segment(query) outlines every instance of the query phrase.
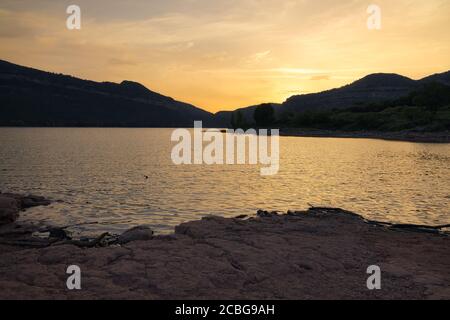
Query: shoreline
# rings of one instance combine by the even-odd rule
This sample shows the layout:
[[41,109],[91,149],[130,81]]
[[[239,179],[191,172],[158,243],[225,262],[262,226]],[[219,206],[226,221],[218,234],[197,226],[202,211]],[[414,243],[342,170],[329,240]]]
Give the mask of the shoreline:
[[445,144],[450,143],[450,131],[442,132],[414,132],[410,131],[394,132],[382,132],[360,131],[351,132],[326,130],[311,130],[291,128],[280,129],[280,136],[291,137],[339,138],[370,139],[375,139],[391,141],[416,142],[419,143],[428,143]]
[[[426,143],[445,144],[450,143],[450,131],[430,132],[417,132],[411,131],[389,132],[367,131],[348,131],[311,129],[289,128],[280,128],[280,136],[289,137],[327,138],[342,138],[365,139],[374,139],[392,141]],[[56,126],[52,127],[46,126],[0,126],[0,128],[42,128],[63,129],[67,128],[78,129],[159,129],[178,129],[174,127],[127,127],[111,126],[107,127],[85,126]],[[227,129],[214,128],[204,127],[205,131],[207,129],[217,130],[223,133],[225,133]],[[187,129],[193,129],[193,127],[184,127]]]
[[[404,299],[450,299],[450,258],[448,254],[450,236],[424,226],[393,225],[367,220],[356,214],[341,209],[325,208],[312,208],[307,211],[290,212],[282,214],[259,211],[255,217],[242,216],[234,218],[208,217],[179,225],[173,234],[166,236],[154,236],[147,228],[142,228],[123,244],[104,245],[99,241],[94,247],[81,247],[74,243],[68,244],[64,242],[48,244],[41,248],[20,247],[0,244],[0,299],[217,299],[221,300],[236,299]],[[70,265],[79,265],[82,273],[82,291],[70,291],[66,289],[66,268]],[[367,267],[378,264],[382,272],[382,290],[369,291],[366,286]]]

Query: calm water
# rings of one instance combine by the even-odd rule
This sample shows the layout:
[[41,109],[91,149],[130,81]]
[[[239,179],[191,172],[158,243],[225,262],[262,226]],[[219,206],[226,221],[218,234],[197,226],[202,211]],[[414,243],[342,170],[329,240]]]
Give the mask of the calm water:
[[450,223],[450,144],[440,145],[360,139],[335,139],[280,137],[280,170],[277,176],[261,177],[257,166],[174,166],[171,161],[171,129],[74,129],[0,128],[0,190],[38,194],[62,201],[45,208],[35,208],[23,214],[20,219],[31,222],[43,221],[56,225],[96,222],[101,224],[78,227],[75,231],[90,234],[105,230],[118,233],[134,225],[148,224],[161,233],[170,232],[177,224],[211,214],[226,216],[255,213],[257,209],[278,210],[282,211],[308,208],[308,204],[339,207],[354,211],[376,220],[411,223],[434,224]]

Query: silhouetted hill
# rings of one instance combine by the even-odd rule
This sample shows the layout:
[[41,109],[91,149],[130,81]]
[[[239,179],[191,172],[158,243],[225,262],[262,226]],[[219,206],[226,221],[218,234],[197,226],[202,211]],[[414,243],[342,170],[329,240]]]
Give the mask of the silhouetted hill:
[[[229,127],[233,114],[248,125],[254,125],[253,113],[258,106],[242,108],[232,112],[220,112],[215,115],[193,106],[152,91],[140,84],[132,81],[125,81],[118,83],[89,81],[66,75],[52,73],[21,66],[0,60],[0,126],[99,126],[128,127],[192,127],[195,120],[202,120],[205,127]],[[440,87],[432,84],[450,85],[450,71],[430,76],[416,81],[397,74],[372,74],[343,87],[313,94],[297,95],[289,98],[282,104],[272,104],[278,123],[318,123],[317,119],[310,120],[311,116],[297,118],[304,113],[323,113],[343,111],[354,113],[354,109],[371,107],[371,112],[378,112],[394,105],[400,106],[405,105],[421,107],[424,101],[430,107],[447,101],[447,87]],[[438,127],[447,126],[446,111]],[[332,125],[338,127],[340,119]],[[363,124],[357,128],[364,128]]]
[[195,120],[202,120],[205,126],[211,126],[215,123],[212,114],[186,103],[180,102],[150,90],[138,83],[130,81],[124,81],[120,84],[108,82],[97,82],[79,79],[71,76],[46,72],[13,64],[5,61],[0,60],[0,125],[5,126],[96,126],[141,127],[192,127]]
[[418,86],[417,82],[411,79],[395,74],[372,74],[345,86],[340,88],[313,94],[298,95],[289,98],[282,106],[283,111],[299,112],[303,112],[311,110],[320,111],[345,108],[399,98],[408,94]]
[[[243,120],[249,125],[254,125],[254,112],[257,107],[261,105],[260,103],[260,105],[256,105],[248,107],[238,109],[234,111],[222,111],[215,114],[215,116],[216,124],[221,127],[228,127],[231,123],[231,121],[233,113],[238,114],[236,113],[241,113]],[[269,103],[271,104],[275,111],[279,110],[280,104],[273,103]]]
[[[377,73],[369,75],[350,84],[342,87],[322,92],[302,95],[296,95],[289,98],[282,104],[272,104],[277,118],[280,123],[286,123],[298,114],[314,112],[315,113],[343,110],[354,108],[363,108],[367,106],[402,103],[407,99],[409,95],[419,90],[428,84],[437,83],[445,85],[450,85],[450,71],[437,74],[419,80],[415,80],[396,74]],[[252,106],[245,108],[241,108],[231,112],[219,112],[215,116],[222,126],[230,126],[230,120],[233,112],[236,116],[239,112],[250,126],[254,122],[253,117],[254,111],[257,106]]]
[[425,83],[436,82],[442,83],[446,85],[450,85],[450,71],[447,71],[447,72],[436,74],[426,77],[418,81],[421,83]]
[[396,74],[379,73],[375,73],[366,76],[348,85],[343,87],[343,88],[355,90],[375,89],[378,90],[384,88],[409,88],[416,85],[416,81],[406,77]]

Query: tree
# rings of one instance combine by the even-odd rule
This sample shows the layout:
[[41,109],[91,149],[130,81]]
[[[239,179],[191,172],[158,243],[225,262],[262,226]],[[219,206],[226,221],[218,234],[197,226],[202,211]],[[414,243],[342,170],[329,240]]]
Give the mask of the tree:
[[233,111],[231,114],[231,118],[230,122],[231,128],[236,129],[237,127],[237,125],[235,117],[235,113]]
[[248,125],[245,120],[241,110],[236,111],[238,112],[233,112],[231,118],[231,125],[233,129],[247,129],[248,127]]
[[275,113],[272,105],[270,104],[262,104],[255,109],[254,115],[254,119],[258,127],[268,127],[272,125],[275,121]]
[[436,114],[437,109],[450,104],[450,87],[440,83],[433,82],[425,84],[422,88],[410,94],[410,98],[413,105],[422,107],[426,108]]

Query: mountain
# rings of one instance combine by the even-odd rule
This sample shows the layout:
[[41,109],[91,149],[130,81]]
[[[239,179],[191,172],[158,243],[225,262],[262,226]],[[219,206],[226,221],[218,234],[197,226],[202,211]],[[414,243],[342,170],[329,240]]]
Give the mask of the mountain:
[[97,82],[79,79],[71,76],[46,72],[14,64],[0,60],[0,126],[99,126],[128,127],[192,127],[195,120],[202,120],[205,126],[212,126],[215,122],[212,114],[189,104],[177,101],[171,98],[152,91],[138,83],[124,80],[121,84],[108,82]]
[[[178,101],[150,90],[141,84],[131,81],[124,81],[120,83],[88,81],[66,75],[51,73],[21,66],[0,60],[0,126],[91,126],[100,127],[104,126],[121,127],[192,127],[195,120],[202,120],[204,127],[226,127],[230,125],[232,114],[239,113],[243,121],[250,125],[254,123],[253,117],[254,111],[258,106],[242,108],[235,111],[223,111],[214,115],[192,105]],[[428,84],[435,82],[450,86],[450,71],[417,80],[413,80],[400,75],[380,73],[372,74],[343,87],[318,93],[292,96],[282,104],[271,104],[278,119],[309,111],[322,111],[341,110],[404,98]]]
[[[254,122],[254,113],[255,109],[264,104],[258,104],[260,105],[256,105],[248,107],[238,109],[234,111],[222,111],[215,114],[215,119],[217,126],[222,127],[226,127],[230,125],[233,113],[238,113],[239,111],[242,115],[244,121],[249,124],[253,124]],[[273,108],[276,112],[282,104],[270,103],[269,103]]]
[[302,112],[310,110],[319,111],[346,108],[364,104],[396,99],[404,96],[408,94],[412,91],[417,88],[418,84],[416,81],[396,74],[372,74],[343,87],[319,93],[311,94],[299,95],[291,97],[284,102],[282,106],[283,111]]
[[[437,74],[418,80],[414,80],[397,74],[379,73],[368,75],[352,83],[342,87],[317,93],[291,96],[283,104],[272,104],[278,119],[282,118],[291,114],[296,114],[311,111],[315,112],[337,110],[341,110],[349,108],[396,100],[405,97],[429,83],[435,82],[447,85],[450,85],[450,71]],[[217,113],[215,116],[217,120],[223,126],[229,126],[232,113],[240,112],[249,125],[254,123],[253,116],[254,111],[257,106],[245,107],[234,111]]]
[[429,76],[418,81],[421,83],[425,83],[436,82],[444,84],[450,86],[450,71],[447,71],[447,72],[436,74]]

